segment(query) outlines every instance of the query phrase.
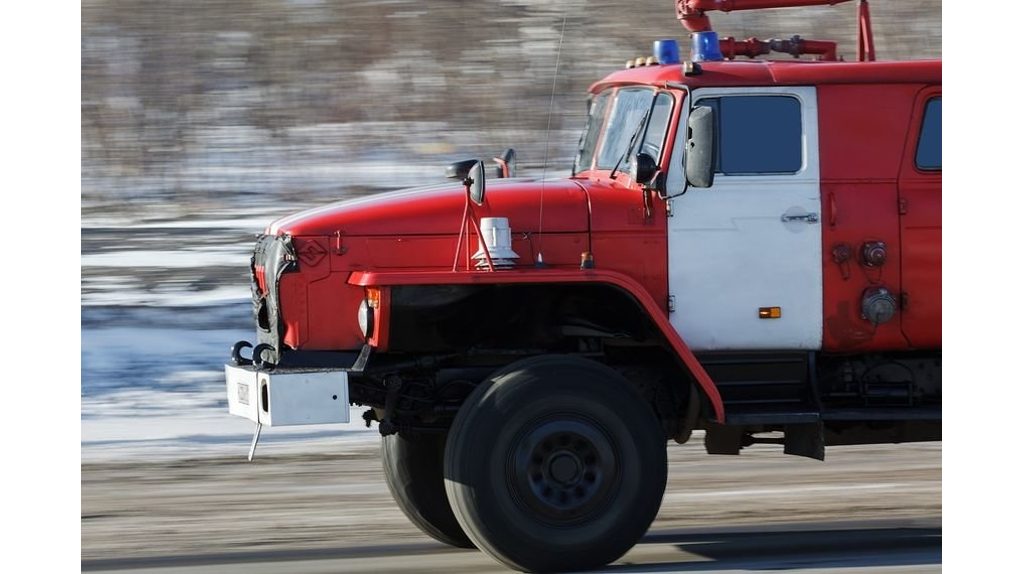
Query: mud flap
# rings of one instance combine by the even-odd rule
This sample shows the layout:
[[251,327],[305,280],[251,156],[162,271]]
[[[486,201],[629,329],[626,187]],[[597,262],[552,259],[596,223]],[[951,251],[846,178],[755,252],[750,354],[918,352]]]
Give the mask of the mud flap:
[[785,434],[784,443],[784,454],[802,456],[823,461],[825,456],[824,429],[822,422],[814,423],[786,424],[784,430]]
[[708,423],[706,427],[705,441],[705,449],[708,454],[733,455],[738,455],[742,447],[751,444],[744,432],[744,427],[736,425],[721,425],[714,423]]

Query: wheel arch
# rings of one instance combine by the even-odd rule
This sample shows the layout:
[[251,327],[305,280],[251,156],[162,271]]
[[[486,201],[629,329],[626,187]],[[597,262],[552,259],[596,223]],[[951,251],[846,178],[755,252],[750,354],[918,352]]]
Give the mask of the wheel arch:
[[[681,365],[682,371],[689,374],[700,395],[702,416],[720,422],[724,422],[724,408],[721,397],[711,378],[678,333],[672,326],[665,312],[642,285],[627,275],[613,271],[592,269],[579,271],[569,270],[524,270],[520,271],[459,273],[432,271],[420,272],[353,272],[347,283],[367,287],[377,287],[383,292],[398,288],[414,288],[418,286],[498,286],[507,288],[507,292],[534,287],[558,289],[575,286],[608,296],[620,306],[636,308],[651,324],[662,345]],[[390,340],[387,308],[382,310],[380,327],[383,331],[376,336],[378,340]],[[689,381],[677,381],[678,388],[685,392],[690,392]]]

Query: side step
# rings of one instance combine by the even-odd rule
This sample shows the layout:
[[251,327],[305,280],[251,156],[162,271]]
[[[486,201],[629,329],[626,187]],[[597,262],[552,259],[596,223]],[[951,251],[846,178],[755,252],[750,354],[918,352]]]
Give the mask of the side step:
[[810,354],[802,353],[713,353],[701,354],[698,358],[716,384],[724,403],[727,425],[796,424],[812,423],[820,421],[819,410],[809,384]]
[[799,424],[834,421],[901,421],[906,420],[937,421],[942,419],[942,411],[940,407],[853,408],[827,409],[820,411],[761,405],[728,405],[725,424],[730,426],[759,425]]

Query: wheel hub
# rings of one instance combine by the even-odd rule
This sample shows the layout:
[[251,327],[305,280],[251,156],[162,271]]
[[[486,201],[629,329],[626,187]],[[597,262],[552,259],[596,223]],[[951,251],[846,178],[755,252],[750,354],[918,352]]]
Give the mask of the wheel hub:
[[572,486],[579,480],[580,476],[581,465],[576,455],[571,452],[559,451],[552,457],[547,470],[549,476],[561,485],[566,486]]
[[605,506],[610,499],[609,493],[619,479],[618,458],[606,432],[596,422],[572,415],[564,415],[557,417],[549,417],[527,425],[510,451],[510,481],[517,500],[526,511],[545,522],[562,525],[585,520]]

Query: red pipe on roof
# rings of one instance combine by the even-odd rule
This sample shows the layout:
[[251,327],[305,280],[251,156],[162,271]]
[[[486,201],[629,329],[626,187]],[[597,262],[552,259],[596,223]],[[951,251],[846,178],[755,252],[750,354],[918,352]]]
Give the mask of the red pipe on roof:
[[721,11],[725,12],[747,10],[793,7],[802,7],[824,5],[833,5],[850,1],[851,0],[676,0],[676,7],[677,17],[690,32],[696,32],[711,31],[710,21],[704,12],[713,11]]
[[[732,11],[795,7],[803,7],[840,4],[851,0],[676,0],[676,14],[682,25],[691,33],[712,31],[711,24],[706,12],[713,11],[728,12]],[[791,40],[769,40],[764,42],[751,38],[744,42],[737,42],[730,37],[721,41],[721,50],[724,57],[731,59],[737,56],[755,57],[773,51],[789,53],[796,57],[802,54],[811,54],[818,55],[824,60],[836,60],[837,56],[836,42],[830,41],[804,40],[795,35]],[[874,60],[874,46],[867,0],[858,0],[858,60]]]

